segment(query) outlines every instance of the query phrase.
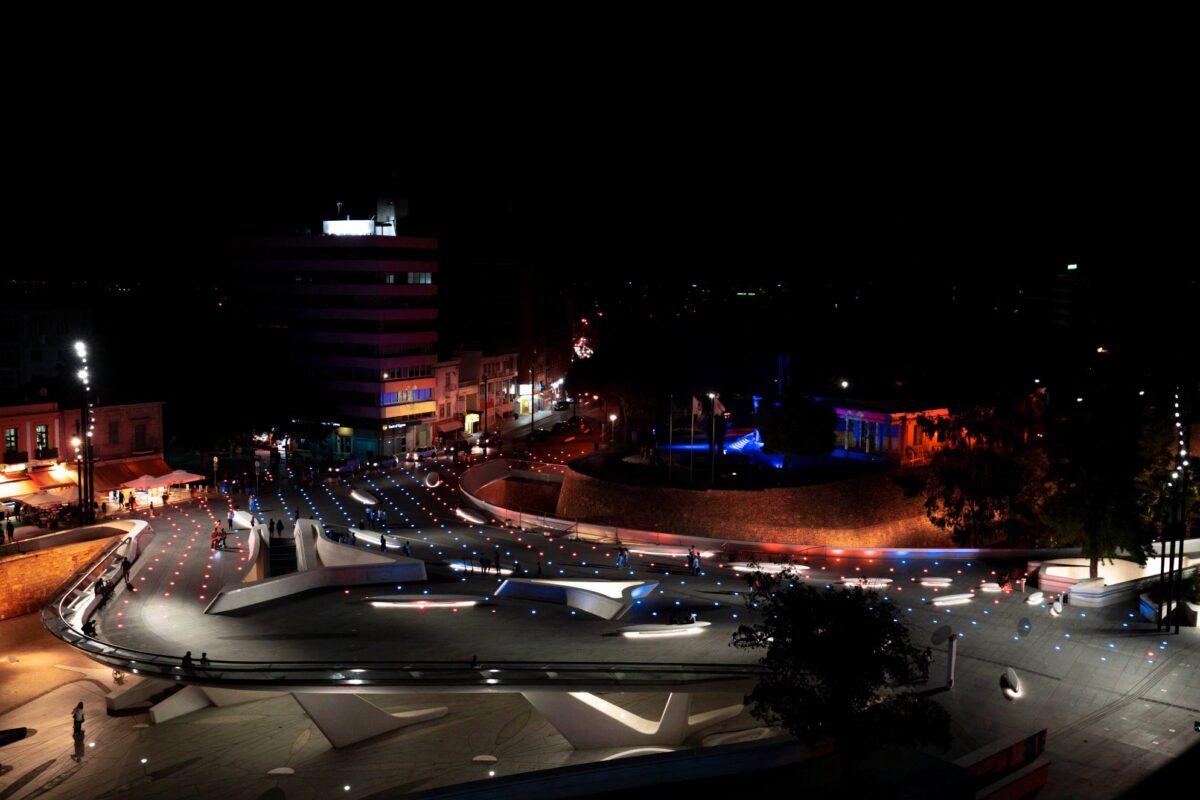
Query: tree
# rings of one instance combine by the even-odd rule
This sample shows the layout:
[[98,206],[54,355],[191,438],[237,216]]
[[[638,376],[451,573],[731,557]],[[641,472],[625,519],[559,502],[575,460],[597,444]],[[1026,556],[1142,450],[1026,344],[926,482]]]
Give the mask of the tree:
[[1001,541],[1009,542],[1036,532],[1040,526],[1042,509],[1054,494],[1055,486],[1048,473],[1049,460],[1043,448],[1030,442],[1019,420],[1009,419],[988,408],[974,408],[960,414],[933,420],[924,418],[920,421],[927,435],[934,436],[943,444],[932,456],[925,488],[927,516],[934,525],[950,532],[957,543],[966,546],[979,546]]
[[832,451],[837,417],[829,403],[800,398],[790,399],[778,407],[772,404],[763,405],[757,415],[757,426],[762,437],[765,449],[769,452],[785,453],[785,467],[787,455],[806,456],[810,457],[827,455]]
[[943,708],[914,692],[912,687],[928,680],[928,662],[910,640],[898,607],[875,592],[858,589],[817,589],[789,570],[774,576],[759,572],[752,574],[746,602],[761,622],[740,625],[731,643],[734,647],[766,650],[759,662],[766,670],[747,700],[753,715],[769,724],[778,723],[811,746],[829,736],[838,743],[839,752],[849,756],[864,753],[886,742],[936,744],[944,749],[949,743],[949,716]]
[[1173,489],[1167,485],[1176,450],[1173,417],[1154,407],[1139,410],[1130,393],[1119,388],[1089,394],[1089,402],[1061,421],[1053,436],[1052,444],[1056,457],[1052,466],[1058,491],[1045,513],[1048,528],[1055,536],[1055,544],[1076,544],[1090,561],[1090,575],[1097,578],[1099,562],[1123,555],[1145,565],[1153,540],[1170,518]]

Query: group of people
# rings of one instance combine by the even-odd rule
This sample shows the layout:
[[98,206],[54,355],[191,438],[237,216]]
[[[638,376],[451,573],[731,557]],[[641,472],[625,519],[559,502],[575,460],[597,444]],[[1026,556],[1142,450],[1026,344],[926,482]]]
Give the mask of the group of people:
[[269,536],[283,535],[285,528],[285,522],[273,518],[268,520]]
[[387,526],[387,516],[385,508],[377,511],[369,505],[366,509],[366,521],[360,518],[358,527],[361,529],[375,529],[386,530]]
[[228,533],[223,530],[219,522],[216,523],[210,536],[211,540],[211,549],[218,550],[226,549],[226,538]]
[[[191,654],[191,650],[185,652],[181,660],[181,666],[185,669],[191,669],[195,663]],[[202,652],[199,663],[206,666],[209,662],[206,652]]]
[[700,554],[694,546],[689,546],[688,557],[688,566],[693,576],[699,576],[701,567]]

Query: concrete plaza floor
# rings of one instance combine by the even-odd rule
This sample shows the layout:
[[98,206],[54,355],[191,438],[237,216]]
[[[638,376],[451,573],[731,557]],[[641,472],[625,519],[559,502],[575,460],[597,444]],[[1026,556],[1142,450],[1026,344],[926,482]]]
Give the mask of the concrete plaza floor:
[[[932,686],[944,678],[949,631],[960,634],[955,687],[935,697],[952,712],[955,741],[947,757],[956,757],[997,739],[1046,728],[1051,780],[1043,797],[1114,797],[1197,741],[1192,722],[1200,717],[1200,636],[1194,628],[1177,635],[1160,635],[1130,607],[1082,610],[1070,606],[1056,619],[1044,605],[1027,605],[1022,594],[978,595],[966,605],[940,609],[927,603],[938,595],[961,593],[993,577],[991,563],[938,558],[846,559],[833,557],[811,560],[805,579],[822,585],[844,577],[885,577],[894,581],[883,593],[899,603],[917,646],[931,645],[935,653]],[[0,760],[18,767],[0,777],[0,797],[22,798],[59,779],[39,796],[61,797],[260,796],[277,787],[276,797],[367,796],[388,789],[417,789],[484,776],[487,771],[534,769],[602,757],[612,751],[575,752],[519,695],[372,695],[375,702],[406,707],[448,705],[448,716],[334,752],[289,696],[221,709],[206,709],[167,723],[143,728],[139,717],[104,717],[100,685],[80,680],[28,700],[0,719],[0,728],[29,724],[38,735],[0,750]],[[635,654],[646,660],[752,661],[754,655],[728,648],[728,634],[746,615],[739,596],[742,578],[709,561],[701,578],[680,574],[683,564],[652,555],[634,556],[634,572],[662,581],[652,600],[615,623],[571,617],[565,608],[507,601],[466,614],[416,614],[373,608],[356,601],[381,589],[323,592],[237,618],[206,618],[200,613],[222,581],[236,580],[244,566],[238,549],[219,553],[209,550],[207,533],[226,510],[198,505],[173,509],[151,521],[158,533],[134,593],[117,593],[101,620],[100,636],[175,655],[207,649],[210,658],[376,657],[381,658],[554,658],[576,660],[631,660],[639,643],[602,635],[621,625],[663,621],[674,609],[695,610],[714,625],[705,634]],[[414,552],[448,582],[397,589],[483,593],[496,586],[495,576],[459,578],[435,565],[455,556],[491,555],[498,545],[507,568],[515,560],[532,572],[540,559],[545,575],[615,577],[611,547],[546,541],[537,535],[467,526],[454,518],[454,479],[434,491],[423,486],[424,469],[416,467],[356,484],[379,495],[390,512],[390,532],[408,537]],[[362,508],[347,504],[345,486],[296,486],[273,484],[264,516],[291,521],[297,506],[339,528],[356,521]],[[72,759],[68,712],[79,698],[88,705],[88,747],[79,766]],[[1000,675],[1011,665],[1026,690],[1013,702],[1001,693]],[[626,697],[632,708],[662,706],[661,693]],[[951,586],[936,590],[919,584],[924,576],[951,578]],[[716,729],[736,730],[756,724],[744,715]],[[267,778],[273,767],[292,767],[296,776]],[[2,794],[54,758],[16,791]],[[498,755],[498,762],[474,762],[474,755]]]

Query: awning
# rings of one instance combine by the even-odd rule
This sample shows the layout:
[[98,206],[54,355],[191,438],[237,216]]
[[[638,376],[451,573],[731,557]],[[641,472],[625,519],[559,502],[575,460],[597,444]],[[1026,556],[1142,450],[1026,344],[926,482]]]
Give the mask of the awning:
[[159,476],[158,480],[162,482],[162,485],[173,485],[190,483],[204,481],[206,477],[181,470],[175,470],[168,474]]
[[38,470],[31,473],[30,477],[38,487],[39,491],[51,488],[77,485],[76,471],[63,466],[49,469]]
[[39,492],[19,498],[19,501],[27,505],[37,507],[45,507],[70,504],[78,501],[77,493],[73,493],[56,494],[48,492]]
[[122,484],[120,488],[128,488],[140,490],[147,490],[160,488],[164,486],[164,482],[160,479],[150,475],[142,475],[142,476]]
[[95,464],[93,468],[94,488],[95,493],[104,493],[118,488],[124,483],[134,480],[143,475],[164,475],[170,473],[173,469],[161,458],[155,457],[116,463]]
[[446,433],[463,429],[465,424],[460,420],[451,420],[449,421],[441,422],[437,423],[438,432]]
[[19,498],[25,495],[33,494],[38,492],[38,487],[32,480],[25,479],[0,482],[0,499],[6,499]]

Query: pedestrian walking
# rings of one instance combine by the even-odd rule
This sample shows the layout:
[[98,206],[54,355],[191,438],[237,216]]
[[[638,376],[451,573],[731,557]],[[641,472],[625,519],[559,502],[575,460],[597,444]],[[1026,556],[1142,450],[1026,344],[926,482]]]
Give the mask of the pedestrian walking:
[[82,701],[79,701],[74,709],[72,713],[73,727],[73,732],[75,736],[82,736],[83,730],[83,723],[85,720],[84,705]]
[[131,563],[127,557],[122,557],[122,575],[126,586],[128,589],[131,585],[129,574]]
[[[409,544],[407,540],[403,544],[403,552],[406,557],[411,557],[411,553]],[[469,559],[467,563],[470,563]]]
[[380,540],[380,549],[381,553],[385,553],[387,548],[386,543],[385,537],[381,535]]
[[230,532],[232,532],[234,527],[235,513],[231,508],[228,514],[228,527]]
[[542,566],[541,566],[540,560],[536,562],[536,576],[539,578],[543,576]]

